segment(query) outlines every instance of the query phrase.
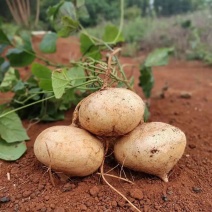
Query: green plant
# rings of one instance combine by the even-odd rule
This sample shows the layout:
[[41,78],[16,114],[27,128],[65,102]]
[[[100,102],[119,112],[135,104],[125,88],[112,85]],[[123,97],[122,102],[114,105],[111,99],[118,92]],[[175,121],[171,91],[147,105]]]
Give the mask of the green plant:
[[148,20],[147,19],[143,19],[139,17],[137,17],[137,18],[126,21],[126,23],[123,28],[123,34],[125,38],[125,41],[131,43],[137,43],[141,41],[144,36],[146,32],[146,28],[148,24]]
[[146,107],[144,114],[144,121],[147,121],[150,115],[149,108],[150,107],[149,103],[148,99],[149,100],[151,96],[151,92],[155,82],[153,73],[152,72],[152,67],[157,66],[163,66],[167,64],[168,64],[169,56],[174,53],[174,48],[159,48],[161,49],[157,49],[150,53],[142,64],[141,63],[140,70],[139,85],[141,86],[144,94],[147,100]]
[[[67,65],[51,62],[44,57],[39,55],[34,51],[31,40],[31,35],[28,31],[21,30],[13,37],[8,37],[2,28],[0,28],[0,48],[2,56],[0,58],[0,91],[3,93],[12,92],[13,96],[11,100],[1,105],[0,110],[0,158],[6,160],[16,160],[25,152],[26,148],[24,140],[28,140],[29,138],[21,122],[21,118],[32,119],[39,121],[52,121],[59,120],[64,118],[64,112],[72,106],[77,104],[81,99],[92,92],[100,89],[103,84],[103,77],[107,74],[108,66],[107,58],[100,53],[104,50],[113,53],[115,45],[119,42],[125,41],[121,33],[123,26],[123,0],[121,0],[121,19],[119,29],[112,25],[107,25],[101,38],[97,38],[89,34],[80,23],[77,18],[77,10],[71,2],[62,1],[56,5],[49,8],[47,12],[48,18],[56,32],[52,32],[45,34],[40,44],[40,50],[44,53],[51,53],[56,52],[56,42],[59,37],[67,37],[76,32],[80,32],[80,47],[82,55],[80,59],[76,61],[72,61]],[[133,90],[133,77],[128,79],[116,55],[113,55],[112,62],[108,85],[114,86],[124,87]],[[18,68],[31,65],[31,71],[26,78],[21,77]],[[151,66],[158,65],[162,58],[154,54],[146,59],[152,61]],[[145,92],[150,88],[144,86],[150,82],[148,77],[146,81],[141,80],[141,85]],[[146,72],[141,71],[142,77],[146,76]],[[153,73],[148,72],[150,76]]]

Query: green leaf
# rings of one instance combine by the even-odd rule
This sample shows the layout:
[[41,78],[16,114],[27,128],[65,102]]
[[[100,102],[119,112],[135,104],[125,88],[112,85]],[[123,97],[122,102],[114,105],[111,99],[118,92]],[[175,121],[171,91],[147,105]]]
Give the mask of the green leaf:
[[43,121],[50,121],[63,120],[64,118],[64,111],[61,111],[58,109],[60,104],[60,100],[56,100],[55,98],[50,100],[45,103],[45,107],[42,107],[40,112],[39,119],[41,119]]
[[154,85],[154,77],[152,73],[152,68],[150,67],[141,66],[140,70],[141,76],[139,78],[139,86],[141,86],[146,98],[149,98],[151,95],[151,91]]
[[86,57],[90,57],[97,60],[101,59],[101,55],[100,50],[98,46],[95,46],[95,45],[92,41],[86,34],[82,33],[80,36],[80,49],[83,55],[88,56]]
[[20,49],[26,50],[27,52],[31,52],[33,55],[34,51],[32,45],[31,38],[31,34],[27,31],[21,31],[20,33],[19,31],[20,37],[21,39],[23,44],[20,46]]
[[78,8],[84,5],[85,4],[85,0],[77,0],[76,3],[76,7]]
[[70,36],[71,32],[70,28],[69,27],[65,27],[61,29],[57,34],[60,38],[61,37],[65,38]]
[[11,45],[11,42],[10,41],[6,35],[0,27],[0,43],[3,44],[7,44]]
[[51,20],[54,18],[59,10],[59,9],[62,5],[64,2],[61,1],[61,2],[53,6],[50,6],[47,10],[47,17]]
[[20,79],[15,85],[13,88],[13,91],[16,93],[20,91],[22,91],[26,88],[25,87],[24,81],[23,83]]
[[56,48],[57,34],[55,33],[47,33],[43,38],[39,46],[40,50],[44,53],[52,53],[56,52]]
[[1,138],[5,140],[7,143],[11,143],[26,140],[30,139],[29,138],[27,134],[25,129],[23,127],[21,121],[19,117],[15,112],[12,112],[7,115],[0,114],[0,134]]
[[1,83],[4,77],[6,72],[9,70],[10,64],[8,61],[5,61],[1,64],[0,69],[0,83]]
[[38,78],[39,82],[39,87],[44,90],[50,91],[54,90],[52,88],[52,81],[51,79],[52,71],[45,66],[38,63],[33,63],[32,66],[31,70],[34,75]]
[[0,159],[8,161],[14,161],[18,159],[24,154],[27,149],[25,142],[21,142],[9,143],[5,142],[4,140],[0,138]]
[[81,67],[73,67],[67,71],[67,75],[72,86],[77,86],[83,83],[84,81],[85,83],[85,73],[83,68]]
[[78,30],[79,26],[79,22],[70,18],[71,17],[65,16],[63,17],[62,18],[62,23],[63,27],[58,31],[58,36],[63,37],[67,37],[71,35],[71,33],[76,32]]
[[124,38],[122,34],[119,34],[118,36],[119,31],[117,27],[113,25],[108,25],[105,27],[105,31],[102,39],[106,42],[110,42],[114,43],[123,42],[124,40]]
[[167,65],[168,63],[169,56],[174,52],[174,48],[160,48],[162,49],[157,49],[148,55],[147,59],[146,59],[144,64],[146,67],[159,66]]
[[72,105],[77,105],[77,104],[80,100],[79,96],[78,99],[75,93],[75,89],[67,89],[63,96],[63,99],[62,97],[61,102],[59,106],[59,110],[63,110],[61,111],[68,110],[71,106]]
[[9,49],[6,55],[6,56],[10,62],[11,66],[18,67],[22,67],[30,65],[33,61],[34,61],[35,57],[34,55],[23,50],[15,48],[11,49]]
[[63,69],[62,71],[53,71],[52,74],[52,85],[54,94],[56,99],[57,99],[61,98],[65,91],[65,89],[69,83],[70,81],[68,76],[67,73],[68,72],[67,69]]
[[66,16],[76,20],[77,19],[76,16],[76,10],[73,3],[68,1],[65,1],[61,6],[59,9],[57,14],[56,15],[56,19],[58,19],[60,21],[62,17]]
[[17,82],[18,81],[17,72],[14,68],[11,67],[7,72],[4,77],[3,80],[0,85],[0,90],[3,92],[11,91],[13,87]]
[[66,26],[67,26],[64,22],[64,17],[68,17],[69,19],[75,21],[75,23],[77,19],[76,16],[76,11],[74,6],[72,2],[65,1],[58,9],[54,14],[54,16],[52,16],[52,22],[53,26],[58,33],[63,28]]

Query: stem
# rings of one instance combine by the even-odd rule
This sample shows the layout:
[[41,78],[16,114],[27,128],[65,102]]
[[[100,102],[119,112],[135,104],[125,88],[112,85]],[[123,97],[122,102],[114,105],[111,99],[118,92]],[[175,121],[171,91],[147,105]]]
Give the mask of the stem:
[[40,0],[37,0],[36,8],[36,12],[35,25],[37,27],[39,19],[40,11]]
[[9,8],[11,15],[12,13],[13,18],[18,25],[22,24],[21,23],[21,22],[16,10],[15,11],[16,6],[15,8],[13,2],[12,3],[8,0],[6,0],[6,2]]
[[120,22],[118,34],[117,34],[115,39],[114,39],[113,43],[116,43],[118,39],[121,34],[123,28],[124,18],[124,0],[119,1],[121,2],[120,5],[121,16],[120,17]]
[[[118,34],[117,35],[113,42],[109,42],[107,43],[102,40],[91,35],[87,32],[85,28],[81,25],[80,26],[84,34],[86,34],[91,40],[95,45],[102,45],[106,46],[111,52],[115,51],[108,45],[113,44],[115,44],[117,40],[121,33],[123,27],[124,19],[124,0],[121,0],[120,10],[121,10],[120,22]],[[114,57],[117,63],[119,69],[124,80],[122,80],[127,87],[128,88],[131,90],[133,90],[132,86],[130,85],[123,69],[117,57],[117,56],[114,55]],[[117,79],[116,76],[115,78]],[[96,43],[97,42],[99,43]]]
[[9,114],[20,110],[28,107],[36,104],[47,100],[56,97],[54,95],[49,97],[48,97],[44,99],[39,100],[35,102],[31,103],[27,105],[25,105],[21,107],[14,109],[0,115],[0,118],[5,117],[3,116],[9,115]]
[[17,100],[14,100],[15,102],[19,104],[23,104],[32,98],[37,95],[36,93],[32,95],[27,98],[23,101],[22,102]]
[[112,54],[111,53],[108,59],[108,65],[107,70],[105,76],[104,83],[102,89],[106,89],[104,88],[108,87],[108,81],[109,81],[112,68],[111,67],[111,62],[113,57],[116,53],[120,51],[120,48],[119,48],[115,50],[114,50]]
[[82,86],[90,84],[94,82],[99,82],[99,80],[97,79],[92,79],[94,80],[90,80],[88,81],[75,86],[73,86],[67,87],[70,89],[76,88]]
[[11,43],[11,46],[18,49],[23,50],[29,54],[33,55],[35,57],[40,60],[41,60],[46,63],[46,65],[52,66],[53,67],[60,68],[64,67],[62,68],[67,68],[68,66],[69,65],[59,64],[55,64],[44,58],[39,56],[36,54],[30,51],[27,51],[29,50],[22,48],[24,47],[19,48],[17,45],[16,47],[14,43]]

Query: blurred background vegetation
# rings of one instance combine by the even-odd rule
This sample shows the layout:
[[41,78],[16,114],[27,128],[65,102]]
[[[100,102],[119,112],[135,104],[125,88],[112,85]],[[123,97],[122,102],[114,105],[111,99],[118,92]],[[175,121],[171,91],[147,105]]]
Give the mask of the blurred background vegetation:
[[[175,56],[179,58],[198,59],[212,65],[212,0],[129,0],[125,0],[124,23],[123,33],[125,40],[125,44],[122,52],[124,56],[134,56],[140,51],[145,51],[149,52],[153,49],[160,47],[175,47]],[[28,28],[32,30],[53,30],[47,19],[46,11],[48,7],[54,5],[60,1],[56,0],[7,0],[0,0],[0,23],[5,32],[12,35],[20,27]],[[78,15],[81,23],[90,33],[98,37],[102,35],[104,27],[109,24],[119,25],[120,9],[120,2],[116,0],[106,0],[102,1],[96,0],[90,0],[82,1],[82,6],[77,4],[81,1],[71,0],[78,8]]]

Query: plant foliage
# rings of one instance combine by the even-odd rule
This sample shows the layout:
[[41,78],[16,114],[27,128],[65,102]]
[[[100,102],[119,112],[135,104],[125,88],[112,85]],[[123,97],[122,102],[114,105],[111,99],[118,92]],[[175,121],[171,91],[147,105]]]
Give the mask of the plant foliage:
[[[108,70],[108,62],[102,51],[114,52],[114,50],[110,45],[116,48],[116,44],[125,41],[121,31],[123,22],[122,18],[118,29],[115,25],[107,25],[103,35],[100,39],[91,35],[83,28],[78,19],[77,9],[83,6],[84,1],[78,0],[75,5],[68,1],[62,1],[55,5],[50,7],[47,12],[48,18],[56,32],[52,32],[45,34],[39,46],[42,53],[41,55],[34,51],[30,33],[23,30],[18,33],[15,37],[9,38],[4,31],[0,28],[0,48],[2,55],[0,58],[0,91],[3,93],[9,92],[13,94],[11,100],[1,105],[0,112],[0,159],[9,160],[17,160],[26,150],[26,146],[24,141],[29,139],[28,135],[21,122],[22,118],[39,121],[54,121],[64,119],[64,112],[69,109],[72,105],[76,105],[81,99],[93,92],[100,89],[103,85],[103,80]],[[71,60],[69,64],[59,64],[54,61],[46,60],[42,54],[56,52],[56,44],[58,37],[67,37],[76,31],[80,31],[80,42],[81,58],[75,61]],[[157,50],[149,55],[141,67],[140,85],[148,99],[151,94],[151,90],[154,84],[154,79],[152,73],[152,66],[166,65],[169,54],[174,50],[170,48]],[[128,79],[117,57],[114,56],[108,83],[111,86],[125,87],[132,90],[133,84],[133,76]],[[26,77],[22,77],[16,68],[30,66],[31,70]],[[121,2],[121,16],[123,19],[123,0]],[[148,116],[148,111],[145,112]]]

